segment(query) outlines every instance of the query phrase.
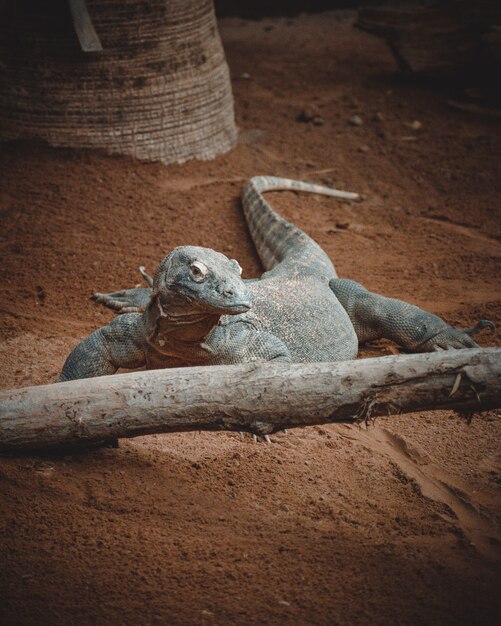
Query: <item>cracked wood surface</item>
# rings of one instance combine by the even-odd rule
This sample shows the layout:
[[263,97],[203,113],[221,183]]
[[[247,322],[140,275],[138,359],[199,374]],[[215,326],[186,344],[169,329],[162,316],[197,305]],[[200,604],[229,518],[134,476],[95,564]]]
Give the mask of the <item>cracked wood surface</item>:
[[342,421],[352,422],[378,416],[438,409],[451,409],[469,414],[501,406],[501,348],[489,348],[389,357],[334,363],[308,363],[304,364],[266,363],[144,371],[0,392],[0,452],[9,453],[83,443],[88,444],[120,437],[131,437],[154,433],[199,430],[223,430],[248,431],[263,435],[287,428]]

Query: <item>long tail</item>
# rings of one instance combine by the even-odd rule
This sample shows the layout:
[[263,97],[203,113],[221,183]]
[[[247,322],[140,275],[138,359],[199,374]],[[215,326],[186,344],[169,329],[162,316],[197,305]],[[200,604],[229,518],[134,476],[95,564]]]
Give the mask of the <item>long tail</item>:
[[242,198],[245,216],[254,242],[265,269],[269,270],[290,256],[301,256],[306,253],[311,261],[311,255],[318,256],[318,261],[325,265],[326,261],[331,265],[327,256],[317,244],[301,230],[278,215],[267,202],[262,195],[265,191],[280,190],[288,190],[308,192],[351,200],[356,200],[360,198],[359,194],[333,189],[314,184],[276,177],[257,176],[249,180],[244,187]]

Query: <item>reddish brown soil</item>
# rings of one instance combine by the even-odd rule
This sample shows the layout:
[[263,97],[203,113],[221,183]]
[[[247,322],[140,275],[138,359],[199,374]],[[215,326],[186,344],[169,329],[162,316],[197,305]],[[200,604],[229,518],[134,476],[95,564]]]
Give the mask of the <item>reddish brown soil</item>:
[[[105,449],[63,457],[0,459],[1,624],[384,624],[495,624],[499,615],[500,536],[495,524],[501,517],[500,413],[476,417],[470,426],[446,411],[380,420],[367,430],[342,425],[310,428],[274,436],[274,445],[256,444],[235,434],[177,434],[122,441],[119,450]],[[332,256],[341,275],[356,278],[374,290],[411,301],[464,326],[482,317],[501,323],[500,274],[501,222],[497,206],[501,183],[496,122],[447,110],[448,88],[405,85],[394,77],[392,57],[378,40],[352,30],[348,19],[330,14],[254,23],[224,19],[221,28],[232,73],[241,140],[236,150],[212,162],[166,167],[99,155],[29,146],[4,146],[1,150],[1,387],[41,384],[55,379],[70,348],[112,315],[89,302],[89,293],[134,285],[140,262],[152,271],[165,252],[182,243],[209,246],[239,258],[248,277],[261,271],[237,199],[245,179],[263,173],[329,183],[366,194],[364,203],[350,206],[322,197],[274,193],[269,199],[283,214],[309,232]],[[323,119],[323,126],[296,121],[304,110]],[[382,341],[363,354],[386,355],[392,348]],[[481,345],[500,344],[499,336],[481,336]],[[364,122],[359,128],[347,122],[356,113]]]

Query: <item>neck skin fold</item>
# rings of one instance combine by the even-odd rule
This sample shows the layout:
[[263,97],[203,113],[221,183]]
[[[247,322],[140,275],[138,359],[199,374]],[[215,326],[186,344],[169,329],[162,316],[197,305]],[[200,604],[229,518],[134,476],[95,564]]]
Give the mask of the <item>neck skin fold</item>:
[[155,349],[166,354],[176,355],[183,351],[183,347],[201,346],[211,331],[219,321],[222,315],[205,312],[194,307],[192,302],[185,297],[175,296],[169,299],[168,309],[161,303],[159,295],[155,295],[152,299],[145,313],[147,320],[148,334],[147,332],[148,341]]

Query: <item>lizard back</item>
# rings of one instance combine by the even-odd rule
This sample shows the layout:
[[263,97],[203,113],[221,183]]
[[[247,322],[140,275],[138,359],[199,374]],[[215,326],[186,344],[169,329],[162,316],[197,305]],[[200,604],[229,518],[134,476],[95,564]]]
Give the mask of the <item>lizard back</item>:
[[298,181],[273,177],[254,177],[245,186],[243,192],[243,207],[250,232],[264,266],[267,271],[261,278],[250,285],[253,296],[253,308],[248,315],[257,317],[267,331],[280,338],[288,346],[293,362],[335,361],[354,358],[358,348],[356,335],[348,315],[329,286],[329,280],[337,276],[331,260],[318,244],[296,226],[288,222],[276,213],[263,197],[263,192],[274,190],[306,191],[340,198],[356,200],[358,195]]

